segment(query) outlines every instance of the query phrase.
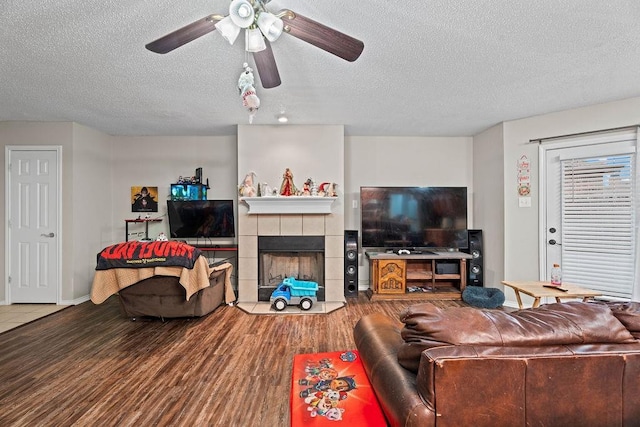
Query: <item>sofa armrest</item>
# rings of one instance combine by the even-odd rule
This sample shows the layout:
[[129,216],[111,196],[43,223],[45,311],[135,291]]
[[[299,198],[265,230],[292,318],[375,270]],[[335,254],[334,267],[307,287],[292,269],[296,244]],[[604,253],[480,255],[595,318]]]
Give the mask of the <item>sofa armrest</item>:
[[380,313],[375,313],[362,317],[356,325],[354,331],[355,342],[363,365],[389,424],[393,426],[435,426],[435,415],[431,408],[427,407],[416,390],[416,375],[399,365],[397,358],[397,349],[403,341],[400,335],[402,324],[387,316]]

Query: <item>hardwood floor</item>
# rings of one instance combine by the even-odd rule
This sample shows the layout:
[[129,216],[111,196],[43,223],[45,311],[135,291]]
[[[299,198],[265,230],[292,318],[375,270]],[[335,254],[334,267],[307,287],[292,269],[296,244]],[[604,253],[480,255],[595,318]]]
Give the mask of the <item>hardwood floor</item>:
[[[99,306],[89,302],[65,309],[40,320],[0,334],[0,426],[289,426],[289,393],[292,362],[294,354],[355,349],[351,329],[363,314],[380,311],[395,317],[407,305],[416,302],[398,301],[369,301],[362,291],[358,297],[349,299],[346,307],[329,314],[309,315],[250,315],[235,307],[223,306],[204,318],[195,319],[149,320],[130,321],[122,315],[116,296]],[[464,304],[456,301],[432,301],[440,306]]]

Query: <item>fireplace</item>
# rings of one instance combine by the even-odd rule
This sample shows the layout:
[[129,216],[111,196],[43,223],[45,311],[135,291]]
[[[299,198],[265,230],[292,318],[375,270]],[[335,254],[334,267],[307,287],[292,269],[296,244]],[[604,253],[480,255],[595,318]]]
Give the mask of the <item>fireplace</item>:
[[[256,197],[252,199],[240,196],[237,206],[237,225],[238,265],[237,269],[238,301],[240,308],[253,313],[262,308],[269,311],[269,302],[258,301],[259,262],[258,247],[258,236],[324,236],[324,270],[320,285],[324,295],[324,301],[317,304],[317,308],[326,312],[343,306],[346,302],[344,287],[344,250],[345,204],[351,205],[351,199],[355,196],[342,194],[345,183],[345,154],[344,125],[313,125],[263,126],[255,125],[238,125],[237,146],[238,182],[242,182],[248,170],[256,172],[256,183],[267,183],[272,187],[281,185],[284,170],[289,167],[294,173],[296,184],[300,185],[310,176],[319,183],[331,181],[337,184],[338,197]],[[291,305],[283,312],[288,313],[297,308]],[[356,211],[349,210],[349,215]]]
[[318,301],[325,301],[324,268],[325,236],[258,236],[258,301],[269,301],[272,291],[287,277],[294,277],[301,280],[318,282],[319,287],[317,294]]

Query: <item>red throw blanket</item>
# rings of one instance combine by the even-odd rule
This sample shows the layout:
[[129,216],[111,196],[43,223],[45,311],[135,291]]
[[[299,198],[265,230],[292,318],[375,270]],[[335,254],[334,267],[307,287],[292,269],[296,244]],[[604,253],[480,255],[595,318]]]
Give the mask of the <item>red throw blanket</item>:
[[196,261],[201,254],[200,250],[188,244],[177,241],[157,241],[149,242],[129,241],[106,247],[98,254],[96,270],[105,270],[115,268],[133,268],[167,266],[176,266],[193,269]]

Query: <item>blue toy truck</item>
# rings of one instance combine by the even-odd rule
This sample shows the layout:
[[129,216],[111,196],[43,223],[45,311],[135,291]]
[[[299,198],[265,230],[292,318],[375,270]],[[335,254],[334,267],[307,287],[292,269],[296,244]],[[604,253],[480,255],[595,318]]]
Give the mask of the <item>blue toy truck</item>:
[[305,310],[309,310],[317,300],[316,293],[318,289],[318,282],[298,280],[292,277],[285,278],[271,294],[270,301],[273,307],[277,311],[282,311],[289,305],[299,305],[300,309]]

